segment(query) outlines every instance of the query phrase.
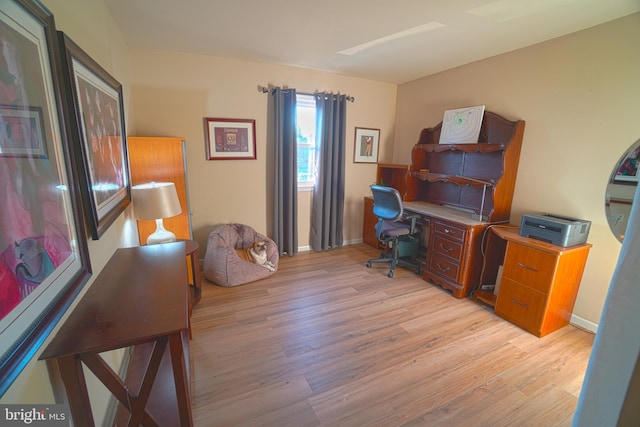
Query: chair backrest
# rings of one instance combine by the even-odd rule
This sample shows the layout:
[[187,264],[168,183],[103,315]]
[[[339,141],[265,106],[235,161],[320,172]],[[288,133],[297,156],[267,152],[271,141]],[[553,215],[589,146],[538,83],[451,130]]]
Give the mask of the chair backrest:
[[397,221],[401,219],[403,212],[402,200],[398,191],[391,187],[376,185],[371,185],[371,189],[374,200],[373,213],[377,217],[389,221]]

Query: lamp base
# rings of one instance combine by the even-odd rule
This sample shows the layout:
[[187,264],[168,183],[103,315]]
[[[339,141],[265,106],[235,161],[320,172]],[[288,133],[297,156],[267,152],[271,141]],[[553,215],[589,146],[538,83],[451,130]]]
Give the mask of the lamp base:
[[147,245],[175,242],[176,238],[175,234],[165,229],[163,223],[163,219],[156,219],[156,230],[152,234],[148,236],[147,241]]

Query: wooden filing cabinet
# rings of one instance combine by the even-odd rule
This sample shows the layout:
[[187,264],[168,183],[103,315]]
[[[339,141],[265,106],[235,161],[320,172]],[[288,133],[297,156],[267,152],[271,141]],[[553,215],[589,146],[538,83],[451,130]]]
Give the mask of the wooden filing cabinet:
[[495,307],[495,313],[538,337],[544,336],[569,324],[591,244],[585,244],[569,247],[563,247],[520,236],[513,230],[500,231],[501,237],[507,240],[502,277]]

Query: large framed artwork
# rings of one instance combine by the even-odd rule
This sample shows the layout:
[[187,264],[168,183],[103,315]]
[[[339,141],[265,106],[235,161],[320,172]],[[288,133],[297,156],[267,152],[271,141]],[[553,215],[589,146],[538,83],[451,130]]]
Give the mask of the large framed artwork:
[[90,276],[90,266],[79,193],[78,172],[74,165],[77,159],[68,142],[62,105],[62,92],[58,72],[55,24],[51,13],[38,2],[31,0],[4,0],[0,9],[0,38],[2,45],[0,56],[0,139],[0,282],[0,397],[5,392],[39,348]]
[[256,139],[255,120],[249,119],[204,118],[205,129],[206,151],[208,160],[239,160],[256,159]]
[[63,66],[66,71],[64,78],[68,89],[69,109],[73,112],[70,122],[71,127],[69,132],[75,147],[80,149],[83,181],[82,191],[92,239],[98,240],[115,220],[131,202],[131,191],[129,179],[122,88],[121,84],[109,74],[66,35],[58,32],[59,42],[63,52]]

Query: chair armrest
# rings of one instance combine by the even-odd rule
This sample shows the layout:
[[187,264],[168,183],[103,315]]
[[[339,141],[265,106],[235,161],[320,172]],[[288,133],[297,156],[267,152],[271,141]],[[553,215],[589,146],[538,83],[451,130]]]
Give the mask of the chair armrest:
[[411,234],[415,233],[416,227],[416,223],[420,216],[419,214],[414,214],[410,215],[407,215],[402,217],[402,221],[405,222],[410,219],[410,232]]

